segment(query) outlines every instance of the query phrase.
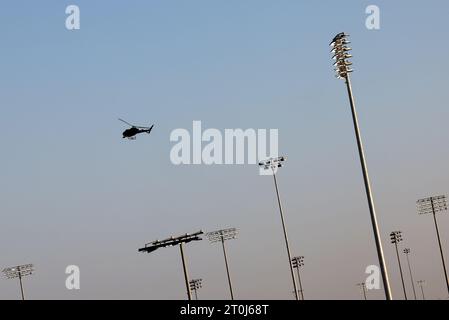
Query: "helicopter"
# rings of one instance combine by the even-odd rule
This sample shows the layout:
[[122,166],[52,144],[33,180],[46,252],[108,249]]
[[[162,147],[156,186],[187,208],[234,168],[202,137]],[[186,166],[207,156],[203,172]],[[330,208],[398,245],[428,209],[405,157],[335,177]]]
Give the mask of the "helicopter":
[[124,120],[119,118],[118,120],[130,126],[131,128],[128,129],[123,132],[123,138],[126,138],[130,140],[135,140],[137,134],[144,133],[150,134],[154,126],[153,124],[151,127],[141,127],[133,125]]

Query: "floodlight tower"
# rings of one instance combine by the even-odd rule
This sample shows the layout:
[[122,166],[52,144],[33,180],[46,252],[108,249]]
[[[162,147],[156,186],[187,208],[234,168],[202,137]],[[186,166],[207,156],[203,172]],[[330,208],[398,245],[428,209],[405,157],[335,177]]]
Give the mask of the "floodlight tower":
[[349,67],[353,64],[349,59],[353,57],[349,53],[352,49],[347,45],[350,43],[348,39],[349,35],[344,33],[340,33],[335,36],[330,45],[332,46],[333,58],[336,62],[334,63],[337,78],[345,80],[351,108],[353,124],[358,147],[359,156],[362,170],[370,215],[377,251],[378,258],[380,265],[386,299],[391,300],[392,298],[387,269],[378,225],[368,172],[361,136],[358,121],[355,105],[355,101],[353,96],[351,82],[349,74],[354,71]]
[[225,264],[230,292],[231,300],[234,300],[234,295],[229,268],[228,261],[225,244],[225,241],[233,239],[236,239],[237,233],[238,233],[236,228],[229,228],[207,233],[206,235],[211,243],[221,242],[223,251]]
[[412,270],[410,261],[409,257],[411,250],[409,248],[405,248],[403,251],[406,256],[409,270],[412,286],[413,289],[414,299],[417,300],[417,297],[415,287]]
[[299,297],[295,279],[293,268],[291,261],[292,261],[287,233],[285,221],[284,219],[282,206],[276,177],[276,173],[278,169],[282,167],[285,161],[285,157],[282,156],[277,158],[272,158],[259,162],[259,166],[265,170],[271,170],[273,175],[275,188],[281,219],[284,235],[289,264],[295,295],[296,300],[299,300]]
[[445,195],[433,197],[417,200],[418,212],[420,214],[432,214],[433,216],[436,233],[439,246],[442,264],[446,282],[446,287],[449,294],[449,281],[443,251],[440,237],[439,230],[436,217],[436,213],[447,211],[447,199]]
[[194,279],[189,282],[190,286],[190,290],[195,292],[195,300],[198,300],[198,295],[197,291],[201,288],[202,288],[202,279]]
[[363,294],[364,300],[367,300],[366,285],[364,282],[362,283],[358,283],[357,286],[361,288]]
[[299,285],[299,289],[301,296],[301,300],[305,300],[304,297],[304,291],[302,285],[300,274],[300,268],[304,266],[304,256],[298,256],[292,258],[292,264],[293,268],[295,268],[297,272],[297,276]]
[[395,245],[395,246],[397,257],[400,273],[405,300],[407,300],[407,296],[406,291],[405,284],[403,276],[402,268],[399,254],[398,247],[398,243],[402,241],[402,232],[400,231],[394,231],[390,233],[391,243]]
[[417,282],[421,289],[422,295],[423,300],[426,300],[425,297],[423,286],[423,285],[425,282],[425,280],[418,280]]
[[189,283],[189,279],[187,269],[186,260],[184,252],[184,244],[194,241],[199,241],[203,239],[199,236],[204,232],[200,231],[192,234],[187,234],[177,237],[172,237],[161,241],[157,240],[144,245],[146,246],[137,250],[140,252],[145,252],[150,253],[160,248],[169,247],[179,245],[183,267],[184,273],[185,283],[187,292],[188,300],[192,300],[191,292]]
[[25,264],[27,265],[22,265],[6,268],[2,271],[8,279],[11,279],[18,278],[19,280],[21,292],[21,296],[22,300],[25,300],[24,290],[23,287],[22,278],[26,276],[32,275],[34,271],[34,267],[33,264]]

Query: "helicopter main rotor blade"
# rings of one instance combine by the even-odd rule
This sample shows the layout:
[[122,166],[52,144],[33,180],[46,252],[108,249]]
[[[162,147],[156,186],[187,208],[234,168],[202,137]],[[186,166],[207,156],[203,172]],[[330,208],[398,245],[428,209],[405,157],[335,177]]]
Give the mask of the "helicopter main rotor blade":
[[136,127],[135,126],[124,120],[119,118],[118,120],[125,123],[126,124],[132,127]]

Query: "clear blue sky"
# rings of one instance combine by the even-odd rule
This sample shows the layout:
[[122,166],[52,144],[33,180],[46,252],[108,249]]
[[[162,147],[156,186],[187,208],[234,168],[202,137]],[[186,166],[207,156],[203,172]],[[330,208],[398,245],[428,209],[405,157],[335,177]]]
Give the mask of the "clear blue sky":
[[[417,216],[415,200],[433,194],[449,194],[448,107],[449,45],[447,41],[449,8],[448,1],[286,1],[251,0],[243,1],[1,1],[0,5],[0,143],[1,147],[0,170],[0,267],[32,262],[36,265],[36,274],[24,282],[29,298],[94,299],[184,299],[185,293],[178,249],[160,250],[151,255],[137,254],[137,248],[152,240],[202,229],[209,231],[231,225],[240,229],[239,238],[228,245],[237,298],[261,298],[290,299],[292,294],[284,246],[271,178],[259,176],[256,166],[173,166],[169,160],[171,130],[191,127],[193,120],[201,120],[205,128],[279,128],[281,153],[288,155],[288,164],[278,174],[293,254],[306,256],[303,279],[307,299],[360,299],[356,283],[365,280],[364,267],[377,262],[344,83],[334,79],[328,44],[335,34],[344,30],[352,36],[355,73],[353,83],[394,296],[402,297],[397,265],[388,232],[398,229],[404,232],[404,245],[411,248],[416,280],[425,279],[428,298],[447,298],[431,217]],[[204,241],[187,247],[191,277],[204,278],[203,298],[227,298],[225,271],[220,250]],[[156,124],[153,134],[131,142],[120,139],[123,128],[118,116],[139,124]],[[65,290],[65,267],[71,263],[81,266],[81,291]],[[81,8],[81,31],[65,30],[65,7],[75,3]],[[381,8],[381,29],[373,32],[365,28],[365,8],[372,3]],[[0,281],[0,298],[15,299],[19,295],[16,281]],[[449,215],[439,216],[445,252],[449,258]],[[382,291],[368,293],[371,298],[383,298]]]

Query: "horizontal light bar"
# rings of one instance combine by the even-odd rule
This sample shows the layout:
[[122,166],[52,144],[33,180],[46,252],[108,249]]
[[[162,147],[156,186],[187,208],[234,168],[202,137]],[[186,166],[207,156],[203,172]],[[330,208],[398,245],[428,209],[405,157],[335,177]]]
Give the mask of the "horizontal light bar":
[[445,195],[439,195],[441,196],[430,197],[418,200],[416,203],[417,203],[417,209],[419,214],[426,214],[435,213],[448,210],[447,209],[447,199]]
[[22,265],[6,268],[2,271],[7,278],[10,279],[27,276],[32,274],[34,272],[34,268],[33,264],[25,264],[27,265]]
[[182,243],[188,243],[192,241],[199,241],[203,239],[199,236],[204,233],[202,232],[204,231],[200,231],[192,234],[187,234],[177,237],[172,237],[161,241],[157,240],[153,242],[146,244],[144,248],[141,248],[137,250],[140,252],[145,252],[149,253],[154,251],[160,248],[166,247],[175,246]]
[[283,166],[283,162],[285,162],[286,158],[287,157],[281,156],[280,157],[267,159],[259,162],[259,166],[265,169],[265,170],[278,168]]
[[229,229],[224,229],[212,232],[207,233],[206,235],[208,238],[211,243],[227,240],[236,239],[238,232],[236,228],[227,228]]
[[304,266],[304,256],[300,256],[292,258],[292,264],[293,268],[298,268]]
[[194,279],[189,282],[190,288],[192,290],[198,289],[202,288],[202,279]]

